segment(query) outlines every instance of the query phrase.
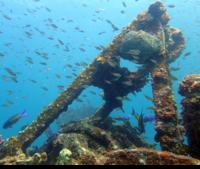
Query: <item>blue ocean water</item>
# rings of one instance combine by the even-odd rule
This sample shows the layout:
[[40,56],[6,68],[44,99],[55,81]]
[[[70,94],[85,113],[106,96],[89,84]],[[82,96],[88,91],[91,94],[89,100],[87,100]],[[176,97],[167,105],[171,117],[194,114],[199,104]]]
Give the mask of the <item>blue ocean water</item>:
[[[96,47],[108,45],[119,32],[140,13],[148,8],[155,0],[68,0],[0,0],[0,52],[3,56],[0,56],[0,121],[0,134],[6,139],[17,134],[23,126],[31,123],[47,105],[53,102],[60,93],[63,86],[66,88],[85,67],[76,63],[85,63],[90,64],[100,52]],[[170,25],[178,28],[183,31],[186,42],[186,48],[181,57],[171,65],[181,69],[173,74],[179,79],[173,83],[173,88],[179,108],[179,112],[181,112],[181,97],[178,93],[178,88],[180,83],[186,75],[195,74],[200,73],[199,59],[200,51],[199,36],[200,38],[200,15],[199,11],[200,5],[200,0],[161,0],[167,5],[175,4],[174,8],[167,8],[171,18]],[[142,91],[135,96],[130,94],[131,101],[124,101],[124,106],[125,114],[120,111],[113,111],[112,116],[130,116],[133,108],[139,113],[143,110],[144,114],[150,114],[154,113],[146,108],[153,105],[151,102],[145,99],[144,95],[152,96],[152,91],[151,84],[148,84]],[[88,114],[79,115],[85,105],[89,109],[100,107],[104,103],[100,95],[102,91],[96,88],[91,87],[81,95],[81,101],[75,101],[69,108],[76,111],[70,115],[68,120],[73,119],[78,116],[82,118]],[[24,118],[10,129],[3,129],[2,127],[5,121],[10,117],[25,110],[29,113],[28,117]],[[146,127],[145,139],[153,143],[155,134],[154,127],[154,123],[149,123]],[[8,73],[4,68],[11,68],[17,75],[17,83],[8,78]],[[136,70],[137,66],[124,60],[121,64],[131,70]],[[119,28],[119,31],[113,32],[112,27],[106,22],[107,18]],[[44,135],[35,143],[40,145],[44,143],[46,136]],[[50,127],[55,133],[58,129],[58,121]],[[186,52],[191,52],[191,56],[183,57]],[[131,123],[136,126],[136,121],[132,118]],[[39,56],[38,52],[43,54],[43,57]],[[123,2],[126,4],[124,7]]]

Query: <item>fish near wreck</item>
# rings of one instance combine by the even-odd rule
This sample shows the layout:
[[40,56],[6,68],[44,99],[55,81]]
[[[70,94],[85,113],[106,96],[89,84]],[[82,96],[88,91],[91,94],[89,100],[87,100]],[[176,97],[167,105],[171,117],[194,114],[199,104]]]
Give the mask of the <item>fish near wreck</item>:
[[4,123],[3,128],[6,129],[13,128],[11,127],[23,118],[28,116],[28,113],[25,111],[22,112],[11,117]]
[[145,127],[146,123],[153,122],[155,122],[156,118],[155,115],[144,115],[143,112],[143,110],[140,114],[136,113],[136,112],[134,108],[132,108],[132,114],[135,118],[137,122],[137,128],[140,134],[144,134],[146,132]]

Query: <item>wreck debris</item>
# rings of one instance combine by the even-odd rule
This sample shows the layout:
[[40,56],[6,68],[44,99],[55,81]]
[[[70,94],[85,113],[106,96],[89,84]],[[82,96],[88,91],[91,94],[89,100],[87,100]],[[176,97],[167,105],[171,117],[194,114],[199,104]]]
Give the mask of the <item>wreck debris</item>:
[[190,75],[192,76],[187,76],[183,81],[180,86],[180,94],[185,97],[182,102],[183,108],[183,116],[184,124],[186,131],[186,132],[188,139],[190,149],[190,153],[193,157],[200,158],[200,126],[199,128],[200,124],[200,75]]
[[[48,164],[85,164],[90,162],[88,161],[83,161],[83,157],[85,158],[96,159],[96,156],[103,153],[119,149],[141,147],[152,148],[153,146],[146,143],[139,135],[136,129],[129,124],[117,125],[112,124],[107,128],[103,129],[98,127],[96,127],[91,124],[89,119],[87,119],[79,122],[75,123],[68,124],[61,129],[60,133],[55,138],[48,141],[41,150],[47,152],[48,156]],[[66,159],[61,158],[64,150],[67,152],[71,152],[70,160],[68,156]]]
[[44,164],[47,160],[47,154],[45,153],[37,153],[32,157],[27,157],[26,154],[22,153],[17,156],[8,156],[5,158],[1,160],[0,161],[0,165],[39,165]]
[[[162,150],[168,151],[176,153],[181,153],[181,149],[183,142],[183,135],[184,131],[182,126],[179,123],[177,114],[177,110],[175,102],[173,98],[172,85],[171,87],[172,81],[170,75],[169,63],[177,59],[179,55],[182,51],[185,45],[185,42],[182,33],[177,29],[171,28],[167,25],[169,16],[168,18],[167,14],[163,10],[163,14],[161,11],[159,15],[162,19],[157,24],[158,29],[162,31],[157,34],[158,38],[160,36],[162,43],[160,54],[158,57],[162,59],[157,62],[153,61],[153,64],[157,64],[152,72],[152,81],[154,100],[156,116],[156,126],[155,126],[157,133],[155,138],[157,142],[160,142]],[[152,8],[153,11],[157,11],[156,8]],[[177,43],[171,43],[175,41]]]
[[179,147],[183,142],[183,133],[184,131],[180,125],[178,121],[177,113],[177,109],[175,105],[175,103],[173,99],[173,95],[171,87],[171,83],[168,70],[167,63],[162,63],[152,72],[153,80],[153,88],[154,98],[156,117],[157,115],[156,128],[157,133],[156,136],[156,141],[160,142],[161,144],[162,150],[169,151],[176,153],[181,153],[177,151],[179,151]]
[[[152,69],[152,65],[148,66],[147,64],[147,66],[143,66],[140,68],[135,72],[130,72],[125,68],[118,69],[119,72],[120,70],[121,78],[117,81],[115,81],[112,85],[108,84],[104,84],[104,80],[103,82],[101,76],[96,78],[95,79],[93,85],[103,89],[104,91],[104,97],[105,103],[96,113],[92,118],[94,122],[94,124],[99,125],[103,123],[104,121],[114,109],[118,108],[122,108],[122,102],[123,100],[117,98],[123,98],[127,96],[130,92],[134,93],[138,92],[145,86],[148,81],[148,77],[149,73]],[[110,78],[111,75],[108,73],[104,75],[104,78]],[[125,85],[124,84],[125,82],[129,83]],[[132,85],[127,85],[130,83]]]
[[200,161],[196,159],[191,158],[184,156],[178,156],[174,154],[167,152],[158,152],[153,150],[147,149],[134,149],[132,150],[119,150],[107,153],[107,154],[101,157],[99,157],[97,164],[104,165],[199,165]]

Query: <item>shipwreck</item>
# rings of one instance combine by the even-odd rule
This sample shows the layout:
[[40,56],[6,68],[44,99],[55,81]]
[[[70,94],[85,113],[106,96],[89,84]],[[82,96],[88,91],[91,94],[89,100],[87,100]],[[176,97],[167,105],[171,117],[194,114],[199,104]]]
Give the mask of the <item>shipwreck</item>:
[[[193,75],[186,77],[180,86],[180,94],[184,96],[183,105],[183,123],[179,120],[177,107],[173,95],[172,85],[173,81],[170,77],[170,72],[169,65],[181,56],[182,51],[185,47],[185,42],[183,34],[180,30],[169,25],[170,18],[163,3],[156,2],[150,6],[148,10],[138,15],[136,19],[123,29],[121,33],[113,39],[113,40],[79,76],[74,81],[59,97],[42,112],[35,121],[34,121],[16,136],[8,139],[0,149],[0,165],[10,164],[15,165],[21,164],[26,165],[42,164],[63,165],[75,164],[82,165],[106,165],[121,164],[140,165],[157,164],[161,165],[168,164],[200,164],[200,128],[200,75]],[[109,116],[114,109],[122,107],[122,102],[119,98],[126,97],[129,93],[133,93],[137,94],[149,81],[149,76],[152,76],[152,85],[154,100],[154,110],[156,117],[155,129],[156,133],[155,139],[161,146],[161,152],[156,151],[153,146],[145,142],[138,134],[136,130],[128,123],[121,125],[113,125],[112,120]],[[67,111],[69,105],[85,90],[91,86],[98,87],[104,91],[104,96],[105,104],[96,111],[94,115],[86,119],[63,126],[60,132],[53,138],[47,141],[43,147],[35,154],[31,157],[26,154],[26,150],[62,113]],[[140,65],[137,71],[131,72],[127,69],[119,66],[122,58]],[[187,134],[189,145],[184,145],[184,134]],[[113,73],[121,74],[119,77],[112,81]]]

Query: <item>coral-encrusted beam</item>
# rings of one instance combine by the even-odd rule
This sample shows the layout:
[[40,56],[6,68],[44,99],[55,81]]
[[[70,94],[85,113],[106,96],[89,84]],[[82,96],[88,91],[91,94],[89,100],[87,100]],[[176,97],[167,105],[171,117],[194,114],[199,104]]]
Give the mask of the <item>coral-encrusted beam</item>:
[[156,141],[160,143],[162,150],[178,153],[179,147],[182,143],[183,139],[182,131],[178,123],[177,113],[177,109],[173,98],[173,94],[171,86],[171,80],[169,74],[168,62],[164,61],[158,65],[153,71],[152,73],[153,83],[153,90],[155,109],[157,119],[156,120],[156,127],[155,127],[157,132],[156,137]]
[[196,75],[187,76],[180,85],[180,94],[185,97],[183,101],[182,100],[183,110],[183,114],[184,124],[186,131],[188,139],[190,150],[191,155],[195,157],[200,158],[200,74]]

